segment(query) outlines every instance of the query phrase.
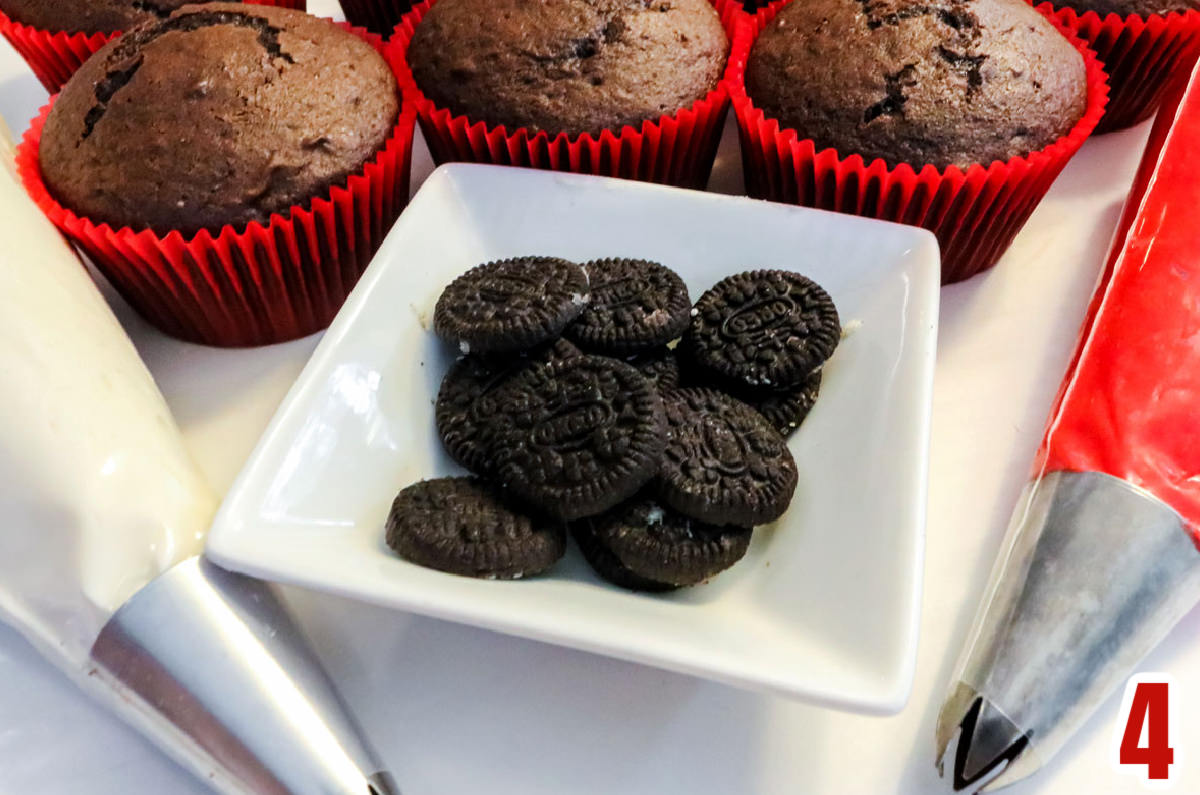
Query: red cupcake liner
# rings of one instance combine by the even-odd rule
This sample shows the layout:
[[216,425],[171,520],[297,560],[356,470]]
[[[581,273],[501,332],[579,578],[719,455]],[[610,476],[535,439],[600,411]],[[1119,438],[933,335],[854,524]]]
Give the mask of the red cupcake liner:
[[412,0],[339,0],[348,22],[387,37],[413,5]]
[[1038,10],[1054,17],[1095,51],[1109,76],[1110,96],[1108,107],[1095,132],[1102,133],[1125,128],[1144,120],[1154,113],[1173,79],[1185,79],[1200,55],[1200,11],[1195,10],[1143,17],[1137,15],[1121,16],[1115,13],[1102,17],[1093,10],[1080,14],[1072,8],[1055,8],[1051,1],[1038,5]]
[[[544,131],[533,132],[524,127],[509,131],[503,126],[491,126],[436,106],[419,88],[405,59],[414,31],[435,0],[426,0],[414,5],[397,26],[388,45],[388,54],[398,75],[407,101],[415,106],[424,136],[436,164],[459,161],[528,167],[616,177],[701,189],[707,185],[729,104],[729,82],[733,73],[729,66],[718,85],[708,95],[684,109],[641,124],[640,129],[627,125],[620,130],[570,136],[563,132],[553,136]],[[730,37],[745,14],[737,0],[712,0]]]
[[[57,32],[39,29],[22,24],[0,12],[0,32],[23,58],[49,93],[56,94],[85,60],[120,33],[98,33],[94,34]],[[244,0],[250,4],[277,6],[306,10],[307,0]]]
[[814,142],[768,118],[748,97],[745,86],[745,64],[753,43],[763,29],[790,0],[779,0],[745,20],[736,38],[730,61],[734,72],[731,83],[732,102],[739,129],[747,191],[753,197],[904,223],[927,228],[937,236],[942,253],[942,283],[961,281],[996,264],[1070,158],[1076,153],[1104,113],[1108,92],[1105,74],[1095,54],[1058,19],[1042,11],[1082,54],[1086,64],[1088,103],[1084,115],[1069,133],[1042,150],[989,165],[973,164],[965,170],[952,166],[940,170],[932,165],[890,167],[880,158],[866,164],[860,155],[841,156],[832,147],[818,151]]
[[[214,233],[205,229],[188,238],[176,230],[162,236],[151,230],[114,229],[73,213],[54,199],[43,180],[38,155],[43,127],[56,98],[52,98],[27,130],[16,152],[17,170],[28,193],[57,227],[82,249],[133,308],[161,331],[187,341],[226,347],[254,346],[286,341],[321,330],[330,323],[407,202],[416,111],[403,102],[399,119],[385,146],[363,169],[322,197],[272,216],[267,223],[252,222],[242,228],[226,226]],[[344,26],[382,51],[382,39],[365,31]]]

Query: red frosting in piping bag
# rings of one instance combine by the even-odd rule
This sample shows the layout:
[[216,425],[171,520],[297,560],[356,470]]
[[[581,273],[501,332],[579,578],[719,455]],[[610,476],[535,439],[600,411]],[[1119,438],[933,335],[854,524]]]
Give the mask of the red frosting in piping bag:
[[1181,97],[1178,89],[1160,112],[1115,237],[1101,284],[1093,297],[1074,357],[1062,387],[1035,465],[1035,475],[1061,470],[1104,472],[1143,488],[1176,510],[1200,546],[1200,153],[1200,77],[1197,71]]

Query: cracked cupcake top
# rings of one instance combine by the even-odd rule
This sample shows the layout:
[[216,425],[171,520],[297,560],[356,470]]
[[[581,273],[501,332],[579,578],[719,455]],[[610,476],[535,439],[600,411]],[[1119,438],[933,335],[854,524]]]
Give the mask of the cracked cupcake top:
[[746,91],[765,114],[817,143],[818,149],[834,147],[843,157],[859,153],[867,162],[880,157],[890,165],[904,163],[942,167],[1005,160],[1046,147],[1073,127],[1086,110],[1087,88],[1082,56],[1045,18],[1021,0],[797,0],[784,7],[758,38],[747,61]]
[[410,44],[408,60],[419,88],[439,106],[477,122],[574,134],[614,129],[677,112],[705,96],[721,80],[729,45],[717,12],[706,0],[439,0],[420,23]]
[[55,31],[94,33],[108,33],[126,30],[140,24],[169,16],[171,12],[186,4],[190,0],[0,0],[0,10],[17,21],[36,28]]
[[393,74],[378,53],[365,41],[313,16],[287,9],[226,3],[185,6],[164,19],[130,31],[106,45],[71,78],[51,111],[40,144],[40,162],[47,187],[64,206],[95,221],[164,233],[176,229],[187,235],[204,228],[216,230],[227,224],[240,226],[313,199],[358,170],[386,143],[400,109]]

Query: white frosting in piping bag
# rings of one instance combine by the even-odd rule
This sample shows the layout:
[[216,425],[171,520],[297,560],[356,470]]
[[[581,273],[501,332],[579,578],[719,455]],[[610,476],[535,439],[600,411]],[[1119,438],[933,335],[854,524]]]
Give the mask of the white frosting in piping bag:
[[215,498],[188,455],[169,409],[131,343],[74,253],[25,193],[13,169],[11,142],[0,124],[0,357],[0,615],[61,665],[72,667],[85,663],[91,645],[112,613],[145,584],[178,562],[199,553],[215,507]]

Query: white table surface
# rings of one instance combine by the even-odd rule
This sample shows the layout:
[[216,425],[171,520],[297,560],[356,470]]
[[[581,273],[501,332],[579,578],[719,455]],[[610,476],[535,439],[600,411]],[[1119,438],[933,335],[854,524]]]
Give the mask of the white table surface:
[[[949,793],[933,768],[933,727],[940,701],[1016,497],[1023,483],[1148,129],[1143,127],[1087,142],[995,270],[944,290],[934,404],[930,501],[921,640],[913,696],[902,714],[882,719],[828,711],[613,660],[293,589],[286,592],[325,662],[407,795],[486,792],[519,795],[885,793]],[[208,792],[139,736],[89,701],[9,629],[0,628],[0,795],[115,795]],[[169,341],[113,301],[168,398],[195,457],[216,488],[226,490],[317,338],[254,351],[221,351]],[[1119,700],[1112,697],[1057,759],[1012,794],[1138,792],[1141,787],[1113,774],[1109,757]],[[45,99],[44,92],[8,45],[0,43],[0,114],[18,134]],[[1200,611],[1193,611],[1140,669],[1170,672],[1186,686],[1188,672],[1200,669]],[[1183,721],[1176,745],[1180,791],[1200,791],[1200,729]],[[727,128],[713,184],[732,193],[741,190],[736,134]],[[414,165],[414,189],[433,167],[420,142]],[[310,0],[315,12],[335,13],[334,0]],[[1197,705],[1178,693],[1172,707],[1181,712]]]

